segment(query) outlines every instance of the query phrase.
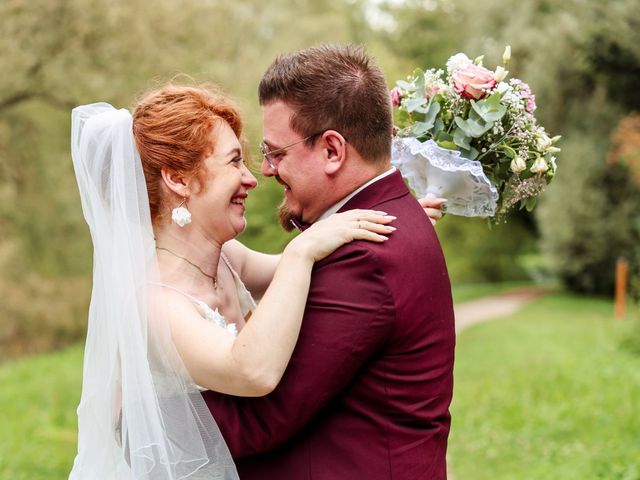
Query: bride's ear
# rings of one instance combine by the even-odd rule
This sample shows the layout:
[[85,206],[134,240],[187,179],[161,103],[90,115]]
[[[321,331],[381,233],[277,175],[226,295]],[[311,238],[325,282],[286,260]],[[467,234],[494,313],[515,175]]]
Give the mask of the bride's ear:
[[162,167],[161,172],[162,179],[166,187],[171,191],[184,198],[188,197],[190,193],[190,189],[188,183],[188,179],[182,174],[169,169],[165,167]]

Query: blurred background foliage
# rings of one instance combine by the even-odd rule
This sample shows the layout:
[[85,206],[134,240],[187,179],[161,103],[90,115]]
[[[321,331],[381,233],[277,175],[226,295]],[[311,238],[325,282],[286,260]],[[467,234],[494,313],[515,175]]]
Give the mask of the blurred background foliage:
[[[511,74],[529,83],[537,97],[539,120],[550,133],[563,135],[557,178],[544,194],[534,215],[518,211],[504,224],[488,230],[485,220],[448,217],[437,225],[454,284],[521,280],[560,281],[571,290],[607,295],[612,291],[615,259],[626,256],[637,279],[640,261],[640,96],[640,19],[637,0],[619,0],[605,3],[595,0],[497,0],[478,6],[474,0],[274,0],[270,2],[201,0],[2,0],[0,8],[0,176],[0,359],[57,348],[82,339],[90,289],[92,252],[90,238],[82,216],[69,153],[70,109],[78,104],[102,101],[130,108],[138,95],[154,85],[183,74],[196,80],[217,82],[240,103],[246,122],[246,134],[253,147],[261,137],[261,115],[255,92],[262,72],[277,54],[328,41],[365,43],[385,71],[390,87],[416,67],[427,68],[442,65],[451,54],[464,50],[471,58],[485,53],[485,66],[495,67],[506,44],[512,45]],[[282,193],[275,183],[263,180],[248,202],[249,226],[242,239],[251,247],[275,253],[289,240],[275,223],[275,210]]]

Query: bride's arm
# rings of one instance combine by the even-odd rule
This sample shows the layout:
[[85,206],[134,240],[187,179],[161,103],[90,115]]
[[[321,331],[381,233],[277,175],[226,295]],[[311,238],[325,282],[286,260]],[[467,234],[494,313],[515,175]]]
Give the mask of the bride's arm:
[[256,251],[251,249],[234,239],[225,243],[223,247],[223,251],[229,258],[247,288],[255,299],[261,299],[273,278],[282,254],[268,254]]
[[[262,297],[274,276],[281,254],[268,254],[256,251],[249,248],[235,239],[225,243],[223,250],[230,259],[234,267],[238,272],[243,282],[254,298],[258,299]],[[443,217],[446,199],[425,197],[418,200],[433,225]]]
[[187,369],[196,383],[211,390],[242,396],[262,396],[273,390],[278,383],[290,358],[298,336],[309,288],[311,272],[314,262],[324,258],[340,246],[353,240],[361,239],[379,242],[384,241],[382,234],[390,234],[393,228],[382,225],[390,222],[393,218],[370,212],[356,210],[336,215],[329,219],[317,223],[302,234],[292,240],[283,252],[272,280],[252,318],[235,338],[220,328],[198,317],[189,302],[176,296],[171,303],[169,314],[173,339]]

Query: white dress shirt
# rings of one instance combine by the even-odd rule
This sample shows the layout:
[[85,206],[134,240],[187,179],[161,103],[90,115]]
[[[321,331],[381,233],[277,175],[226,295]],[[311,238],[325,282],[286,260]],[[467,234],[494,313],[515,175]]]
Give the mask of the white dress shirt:
[[343,206],[352,198],[357,194],[372,184],[396,171],[396,167],[391,167],[390,169],[375,177],[367,182],[339,201],[322,214],[317,220],[321,220],[326,218],[335,213]]

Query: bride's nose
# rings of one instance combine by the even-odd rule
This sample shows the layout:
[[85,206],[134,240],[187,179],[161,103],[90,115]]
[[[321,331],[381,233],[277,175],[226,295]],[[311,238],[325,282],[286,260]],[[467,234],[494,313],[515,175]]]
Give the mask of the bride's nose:
[[257,180],[256,178],[247,167],[245,164],[242,179],[242,183],[245,188],[249,190],[255,188],[257,185]]

